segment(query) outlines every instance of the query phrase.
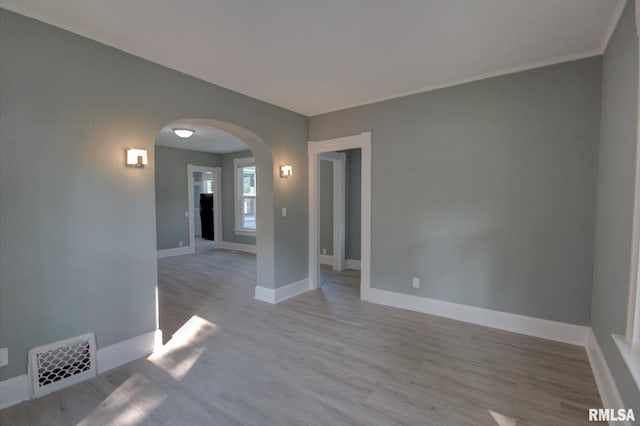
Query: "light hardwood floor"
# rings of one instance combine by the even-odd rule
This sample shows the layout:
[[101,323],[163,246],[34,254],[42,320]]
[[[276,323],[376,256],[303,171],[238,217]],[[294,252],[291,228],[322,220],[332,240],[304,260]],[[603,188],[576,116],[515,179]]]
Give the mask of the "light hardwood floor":
[[358,298],[358,271],[337,273],[323,267],[321,288],[273,306],[252,299],[255,282],[255,256],[219,250],[159,260],[160,325],[168,341],[162,351],[62,391],[0,411],[1,425],[86,425],[109,424],[199,425],[222,424],[261,425],[392,425],[557,425],[588,424],[587,409],[601,406],[584,348],[467,324],[451,320],[361,302]]

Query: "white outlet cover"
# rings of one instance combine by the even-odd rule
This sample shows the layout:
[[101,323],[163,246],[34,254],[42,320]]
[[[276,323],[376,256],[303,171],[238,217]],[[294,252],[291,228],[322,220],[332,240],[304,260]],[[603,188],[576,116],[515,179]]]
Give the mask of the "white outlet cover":
[[414,277],[412,281],[413,287],[414,288],[419,288],[420,286],[420,279],[416,277]]

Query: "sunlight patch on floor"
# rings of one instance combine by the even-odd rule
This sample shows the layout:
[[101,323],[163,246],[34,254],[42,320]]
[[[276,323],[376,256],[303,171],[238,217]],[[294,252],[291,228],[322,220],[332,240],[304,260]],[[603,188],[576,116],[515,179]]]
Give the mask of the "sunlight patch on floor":
[[198,316],[194,315],[178,330],[166,344],[161,347],[156,349],[153,354],[148,357],[149,361],[169,374],[176,380],[181,381],[193,366],[204,351],[206,347],[205,340],[218,331],[220,327]]
[[488,411],[496,422],[498,426],[516,426],[516,419],[490,410]]
[[99,424],[130,425],[140,424],[149,416],[152,411],[162,403],[167,396],[167,393],[161,391],[146,378],[138,373],[134,373],[97,406],[88,416],[78,423],[79,426],[87,426]]

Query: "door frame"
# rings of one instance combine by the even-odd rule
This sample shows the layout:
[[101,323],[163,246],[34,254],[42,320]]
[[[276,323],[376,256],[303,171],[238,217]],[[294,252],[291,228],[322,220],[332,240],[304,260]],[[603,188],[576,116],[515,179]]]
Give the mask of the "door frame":
[[327,152],[319,154],[319,160],[330,161],[332,164],[332,170],[333,180],[332,195],[333,203],[332,222],[333,226],[332,233],[332,243],[333,269],[337,271],[342,271],[345,260],[345,255],[346,201],[346,177],[346,154],[343,152]]
[[221,190],[221,167],[207,167],[188,164],[187,169],[188,197],[188,213],[189,241],[189,248],[191,253],[195,253],[195,227],[194,216],[195,212],[194,205],[194,194],[193,189],[194,183],[193,176],[193,172],[210,172],[214,174],[215,180],[214,213],[213,217],[214,225],[214,241],[216,248],[220,248],[222,241],[221,234],[222,226],[221,207],[222,209]]
[[309,285],[311,289],[317,289],[320,281],[319,276],[319,258],[320,254],[319,243],[320,219],[320,154],[353,149],[361,149],[362,162],[361,169],[361,272],[360,295],[361,300],[367,300],[370,288],[371,244],[371,132],[364,132],[357,135],[325,140],[308,142],[309,198],[309,260],[308,264],[309,276]]

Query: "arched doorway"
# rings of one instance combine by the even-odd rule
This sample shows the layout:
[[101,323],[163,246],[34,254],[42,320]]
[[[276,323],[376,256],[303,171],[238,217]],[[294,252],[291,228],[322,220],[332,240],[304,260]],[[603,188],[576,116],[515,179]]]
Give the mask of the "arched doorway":
[[189,123],[195,126],[205,126],[230,134],[241,141],[252,151],[260,187],[260,194],[256,201],[256,236],[257,274],[256,281],[258,286],[270,288],[274,288],[275,272],[274,239],[274,169],[271,151],[266,143],[260,136],[245,128],[232,123],[218,120],[197,118],[184,118],[168,123],[164,128],[183,127],[184,123]]

